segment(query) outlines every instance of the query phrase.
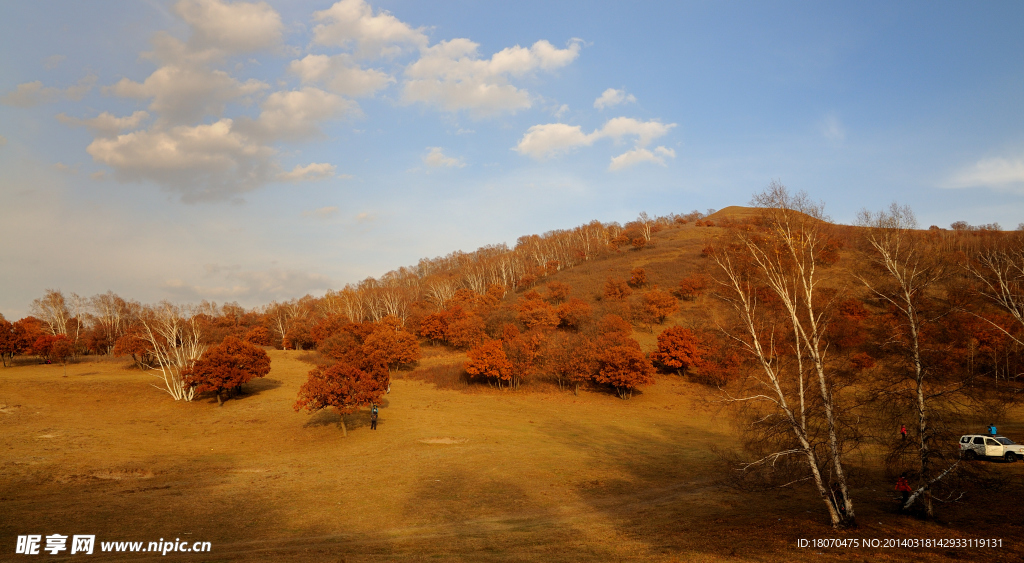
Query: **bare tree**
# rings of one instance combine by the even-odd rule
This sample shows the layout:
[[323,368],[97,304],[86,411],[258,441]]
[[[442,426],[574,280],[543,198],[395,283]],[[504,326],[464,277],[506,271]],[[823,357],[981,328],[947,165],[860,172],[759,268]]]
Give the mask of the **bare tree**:
[[727,396],[733,402],[766,402],[771,408],[755,425],[787,428],[791,432],[790,447],[773,452],[746,467],[770,465],[792,455],[802,456],[808,473],[829,513],[832,525],[837,528],[856,525],[855,515],[843,461],[844,451],[839,434],[841,408],[837,400],[834,374],[826,359],[828,347],[824,340],[831,302],[821,296],[819,268],[827,259],[830,242],[830,226],[821,205],[811,202],[804,192],[792,196],[779,182],[772,182],[767,190],[754,197],[753,204],[762,210],[760,228],[737,232],[735,240],[724,248],[715,250],[712,256],[721,274],[719,297],[731,305],[739,322],[735,329],[726,329],[726,334],[755,360],[756,367],[749,379],[753,392],[742,396]]
[[201,330],[195,314],[191,311],[171,304],[165,301],[155,306],[147,306],[139,317],[142,328],[142,338],[147,341],[152,348],[157,365],[153,370],[161,372],[154,376],[162,379],[164,384],[162,389],[169,393],[175,400],[191,401],[195,396],[195,388],[185,383],[185,374],[200,358],[206,346],[201,343]]
[[42,320],[48,332],[52,335],[67,335],[68,324],[73,316],[66,298],[60,290],[46,289],[43,298],[35,299],[30,307],[33,315]]
[[[974,253],[973,257],[964,263],[965,269],[979,284],[979,293],[985,300],[1010,314],[1020,327],[1024,329],[1024,239],[1020,233],[1015,233],[993,244],[987,245]],[[971,313],[986,321],[1012,339],[1019,345],[1024,345],[1024,340],[987,318]]]
[[[865,237],[869,247],[872,270],[856,275],[876,300],[895,311],[902,334],[892,336],[887,343],[896,347],[905,367],[897,368],[897,381],[909,379],[912,384],[912,403],[917,419],[917,444],[919,467],[917,489],[903,508],[908,510],[918,498],[923,499],[924,510],[928,517],[934,516],[931,489],[935,482],[932,465],[936,457],[942,457],[942,452],[934,448],[935,434],[932,427],[933,402],[948,393],[958,391],[959,385],[936,386],[931,383],[932,375],[926,361],[922,340],[925,327],[943,314],[929,308],[929,292],[946,274],[944,262],[938,254],[927,247],[919,233],[914,232],[918,224],[910,207],[893,203],[887,211],[873,213],[863,210],[858,216],[858,225],[866,229]],[[883,401],[888,404],[904,402],[896,400],[903,390],[901,385],[892,386],[887,378],[882,385]],[[940,477],[949,473],[948,468]]]

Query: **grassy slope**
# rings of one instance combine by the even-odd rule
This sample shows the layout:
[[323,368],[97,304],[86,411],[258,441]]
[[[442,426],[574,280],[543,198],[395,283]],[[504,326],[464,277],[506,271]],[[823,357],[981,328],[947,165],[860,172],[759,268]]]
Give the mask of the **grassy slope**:
[[[409,378],[394,382],[377,431],[370,431],[365,413],[348,416],[349,438],[342,438],[334,413],[296,414],[291,406],[309,368],[294,352],[274,351],[271,375],[247,387],[251,393],[220,408],[210,399],[183,405],[148,385],[156,380],[112,362],[70,364],[66,379],[60,366],[21,366],[0,371],[0,560],[14,557],[13,539],[19,534],[97,534],[99,541],[181,539],[213,542],[214,551],[205,560],[390,560],[395,559],[732,561],[953,559],[1020,560],[1023,510],[1003,499],[1021,499],[1024,464],[984,464],[991,474],[1004,476],[998,492],[973,494],[970,504],[942,510],[943,522],[926,523],[892,513],[892,487],[866,466],[855,494],[861,529],[838,534],[827,527],[823,508],[803,492],[751,493],[729,489],[712,449],[734,447],[730,423],[700,400],[703,389],[669,375],[628,402],[600,393],[497,392],[479,388],[444,390]],[[655,248],[598,260],[554,276],[591,301],[608,276],[624,278],[632,267],[644,266],[652,283],[667,289],[699,266],[698,250],[716,230],[689,226],[657,234]],[[797,538],[1003,537],[1003,550],[890,549],[828,550],[795,548]],[[431,348],[422,368],[460,362],[463,356]],[[673,321],[685,324],[709,309],[709,302],[688,303]],[[1011,437],[1024,434],[1020,412],[999,428]],[[90,560],[152,560],[144,555],[94,555]],[[657,330],[635,333],[650,349]]]

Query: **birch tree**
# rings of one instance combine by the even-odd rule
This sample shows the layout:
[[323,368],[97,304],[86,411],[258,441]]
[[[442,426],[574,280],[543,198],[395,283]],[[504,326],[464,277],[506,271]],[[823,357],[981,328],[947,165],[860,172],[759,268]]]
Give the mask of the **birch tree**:
[[812,203],[804,192],[792,195],[779,182],[772,182],[767,190],[755,196],[752,204],[761,209],[761,225],[738,233],[734,241],[711,255],[719,270],[720,298],[730,305],[739,324],[727,330],[727,336],[753,359],[756,366],[747,382],[753,392],[726,398],[739,402],[763,402],[771,407],[755,424],[763,429],[785,429],[791,436],[784,448],[744,466],[748,469],[777,463],[782,458],[799,455],[809,475],[796,481],[811,479],[836,528],[856,526],[854,507],[847,482],[843,445],[839,434],[842,409],[837,398],[835,376],[827,360],[828,347],[824,339],[828,323],[831,302],[823,297],[821,267],[830,241],[829,224],[820,204]]
[[[877,301],[895,312],[900,329],[887,343],[897,348],[901,360],[896,368],[898,381],[909,381],[912,408],[917,420],[917,454],[919,469],[917,489],[903,509],[907,509],[920,497],[927,517],[934,516],[932,501],[933,462],[943,454],[934,445],[936,436],[932,427],[933,403],[947,393],[958,390],[958,385],[943,386],[933,384],[922,340],[926,326],[941,316],[941,312],[929,311],[929,292],[946,274],[944,263],[938,255],[925,246],[919,234],[914,232],[917,224],[911,208],[893,203],[887,211],[871,213],[864,209],[858,217],[858,226],[865,228],[872,270],[857,276]],[[891,387],[887,378],[883,383],[883,401],[891,404],[903,390],[901,385]]]
[[163,387],[157,385],[153,387],[164,390],[176,400],[192,401],[196,393],[195,388],[187,384],[184,374],[191,370],[202,355],[205,347],[201,342],[201,332],[198,320],[192,312],[165,301],[157,305],[146,307],[140,316],[141,336],[150,346],[156,365],[151,368],[155,377],[162,379]]

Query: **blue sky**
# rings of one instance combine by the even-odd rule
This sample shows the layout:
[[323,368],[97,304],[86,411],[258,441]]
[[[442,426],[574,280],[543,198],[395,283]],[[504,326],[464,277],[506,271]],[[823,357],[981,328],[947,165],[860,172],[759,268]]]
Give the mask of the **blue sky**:
[[1016,227],[1024,218],[1024,4],[1018,2],[748,2],[574,2],[382,1],[252,3],[184,0],[169,2],[7,2],[0,8],[0,208],[0,313],[17,319],[46,287],[89,295],[110,290],[141,301],[236,301],[249,306],[321,292],[431,257],[597,220],[626,222],[642,211],[655,215],[744,204],[774,178],[823,202],[834,220],[850,223],[859,209],[909,203],[924,227],[962,220]]

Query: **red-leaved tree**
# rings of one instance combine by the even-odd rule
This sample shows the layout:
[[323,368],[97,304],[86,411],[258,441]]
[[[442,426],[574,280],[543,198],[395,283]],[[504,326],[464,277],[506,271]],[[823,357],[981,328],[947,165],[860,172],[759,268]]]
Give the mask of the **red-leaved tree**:
[[385,392],[384,378],[380,373],[368,372],[345,362],[340,362],[326,368],[318,367],[310,371],[308,379],[300,388],[297,400],[294,406],[295,411],[304,409],[311,413],[332,406],[339,414],[343,435],[347,437],[347,429],[343,415],[353,413],[360,407],[379,403]]
[[218,345],[208,349],[205,353],[185,375],[185,383],[199,392],[214,392],[219,405],[223,404],[222,394],[230,397],[233,392],[237,394],[243,384],[255,378],[262,378],[270,372],[270,358],[262,348],[229,335]]
[[678,375],[689,369],[703,364],[705,356],[708,350],[706,345],[689,329],[678,326],[673,326],[663,331],[658,337],[658,347],[651,357],[654,362],[668,369],[675,370]]

